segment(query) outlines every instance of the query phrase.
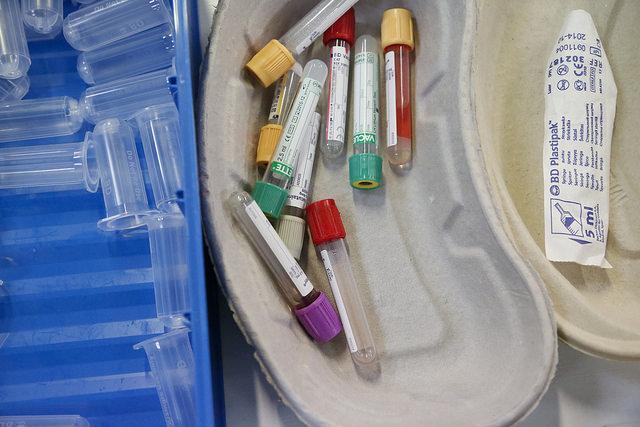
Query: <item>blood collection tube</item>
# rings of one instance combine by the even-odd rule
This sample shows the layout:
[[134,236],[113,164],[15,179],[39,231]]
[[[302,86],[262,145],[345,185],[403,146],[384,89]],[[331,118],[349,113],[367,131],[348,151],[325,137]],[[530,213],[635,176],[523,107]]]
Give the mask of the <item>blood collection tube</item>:
[[298,56],[304,51],[337,20],[359,0],[324,0],[317,3],[315,7],[278,40],[274,39],[265,45],[260,51],[256,53],[246,66],[260,81],[266,88],[277,80],[295,64],[294,56]]
[[341,330],[340,320],[329,300],[325,294],[315,289],[302,269],[292,256],[287,248],[257,204],[248,193],[241,191],[232,194],[229,199],[229,205],[233,214],[275,277],[280,290],[287,302],[302,325],[312,338],[320,343],[329,341],[339,334]]
[[381,185],[382,175],[382,158],[378,155],[379,135],[379,43],[372,35],[362,35],[356,40],[354,66],[353,109],[352,117],[353,125],[353,154],[349,159],[349,172],[350,182],[353,187],[359,189],[375,189]]
[[308,126],[306,141],[299,155],[292,183],[287,200],[283,209],[283,213],[278,223],[277,230],[282,239],[296,260],[300,259],[306,228],[304,210],[310,197],[310,190],[321,118],[320,114],[316,112],[311,122]]
[[411,99],[410,56],[414,48],[414,41],[412,17],[410,10],[399,8],[386,10],[383,15],[381,31],[381,38],[385,59],[387,118],[387,156],[390,163],[400,167],[410,165],[412,157],[412,122]]
[[372,336],[355,280],[344,240],[346,233],[339,212],[333,199],[326,199],[312,203],[306,208],[310,234],[313,242],[323,262],[343,326],[352,358],[357,365],[367,365],[377,360],[377,355]]
[[323,42],[329,49],[329,65],[327,115],[326,114],[325,133],[326,137],[320,148],[324,156],[328,158],[337,158],[342,152],[344,145],[347,126],[346,117],[348,106],[348,89],[351,48],[355,40],[355,11],[350,9],[324,33]]
[[282,132],[283,124],[287,117],[291,108],[303,70],[300,64],[296,63],[292,69],[282,76],[276,85],[272,104],[269,112],[268,123],[261,128],[256,155],[256,164],[260,175],[263,175],[266,167],[271,159]]
[[277,147],[262,179],[256,182],[253,192],[253,197],[264,213],[275,220],[279,218],[283,207],[287,199],[289,186],[301,147],[303,143],[309,121],[313,118],[323,87],[327,74],[327,66],[321,60],[310,60],[304,68],[302,79],[300,84]]

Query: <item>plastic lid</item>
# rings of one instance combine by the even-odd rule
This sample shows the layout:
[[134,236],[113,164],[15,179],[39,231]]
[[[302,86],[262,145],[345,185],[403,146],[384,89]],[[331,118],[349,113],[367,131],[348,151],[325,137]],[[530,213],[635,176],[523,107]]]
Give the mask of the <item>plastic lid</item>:
[[288,215],[282,215],[278,224],[277,232],[295,259],[299,260],[301,254],[305,232],[305,220],[296,216]]
[[380,187],[382,180],[382,158],[375,154],[368,153],[364,154],[358,154],[352,155],[349,159],[349,176],[352,187],[360,189],[374,189]]
[[283,207],[287,199],[288,195],[287,191],[273,184],[258,180],[256,183],[252,195],[253,198],[265,214],[265,215],[274,219],[279,219]]
[[260,166],[266,166],[270,161],[278,143],[283,129],[282,125],[274,124],[267,124],[261,128],[258,144],[256,158],[256,164]]
[[341,218],[340,213],[333,199],[324,199],[311,204],[306,208],[307,216],[307,220],[312,240],[316,246],[326,242],[344,238],[346,234]]
[[298,319],[304,328],[315,341],[322,343],[328,342],[337,336],[342,331],[342,326],[339,317],[330,301],[324,293],[320,292],[318,297],[309,305],[303,308],[295,310],[295,314]]
[[264,87],[268,87],[286,73],[295,63],[294,57],[288,49],[277,40],[273,39],[258,52],[253,57],[246,65],[246,66],[260,81]]
[[351,8],[331,26],[326,30],[323,36],[323,43],[326,45],[332,41],[338,39],[344,40],[352,46],[355,40],[355,12],[353,8]]
[[381,40],[382,48],[385,49],[389,46],[394,45],[404,45],[409,46],[413,51],[414,47],[414,37],[412,16],[409,10],[401,8],[387,9],[383,15],[381,29]]

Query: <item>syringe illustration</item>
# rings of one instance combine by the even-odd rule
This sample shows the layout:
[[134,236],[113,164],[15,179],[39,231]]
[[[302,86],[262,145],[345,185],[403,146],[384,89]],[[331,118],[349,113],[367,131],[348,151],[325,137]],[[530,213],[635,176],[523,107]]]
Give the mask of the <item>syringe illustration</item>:
[[577,235],[581,234],[582,228],[581,223],[568,211],[564,210],[560,204],[556,202],[554,206],[559,211],[561,215],[560,220],[567,230],[573,235]]

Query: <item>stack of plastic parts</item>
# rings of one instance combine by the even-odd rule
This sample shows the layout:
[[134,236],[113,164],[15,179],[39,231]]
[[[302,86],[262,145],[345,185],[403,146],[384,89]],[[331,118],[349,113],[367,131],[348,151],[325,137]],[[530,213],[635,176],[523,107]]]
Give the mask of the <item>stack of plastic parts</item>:
[[[54,210],[61,209],[84,223],[81,227],[63,218],[51,226],[13,232],[16,236],[2,235],[2,242],[7,244],[0,270],[6,283],[0,287],[0,320],[13,324],[29,314],[37,324],[38,310],[46,310],[46,301],[26,305],[48,275],[57,275],[47,281],[48,291],[67,301],[62,325],[33,324],[43,332],[19,334],[0,334],[0,345],[5,344],[0,360],[10,357],[12,351],[75,341],[89,342],[95,352],[100,346],[91,340],[103,340],[105,345],[144,348],[152,374],[123,379],[120,385],[98,368],[91,379],[77,379],[78,396],[102,390],[143,390],[152,378],[167,426],[191,426],[196,424],[194,358],[189,339],[191,307],[187,244],[188,234],[182,203],[184,184],[179,112],[174,101],[175,52],[174,29],[170,11],[162,0],[81,1],[85,5],[63,17],[63,0],[21,0],[4,0],[0,10],[0,118],[0,186],[4,227],[17,212],[46,215],[45,211],[29,212],[42,204]],[[47,37],[35,40],[55,40],[61,28],[65,39],[52,42],[66,54],[68,44],[81,52],[75,62],[75,55],[67,55],[78,69],[73,78],[51,74],[46,64],[35,69],[40,86],[30,92],[28,73],[31,61],[24,28]],[[101,288],[120,283],[101,284],[111,268],[116,281],[145,283],[152,275],[156,305],[155,318],[125,309],[146,293],[143,288],[100,301]],[[106,323],[89,331],[74,325],[74,312],[88,302],[74,297],[83,283],[94,288],[93,297],[99,305],[94,317]],[[39,279],[24,279],[24,257],[38,258],[49,251],[47,243],[56,247],[61,257],[73,253],[88,265],[48,266],[53,260],[40,260]],[[26,426],[86,426],[88,421],[77,415],[0,417],[0,422],[19,422]],[[25,393],[41,393],[35,399],[66,396],[69,380],[53,380],[44,387],[24,387]],[[136,257],[143,251],[147,239],[151,262],[151,275],[138,273]],[[0,398],[0,413],[25,410]],[[121,257],[121,261],[98,266],[101,250],[108,256]],[[103,208],[84,195],[101,191]],[[120,336],[136,337],[154,335],[135,345]],[[70,96],[49,96],[56,91],[56,84],[63,86]],[[0,396],[12,395],[8,390],[19,386],[0,385]],[[63,356],[50,348],[52,367]],[[104,250],[91,242],[101,239],[110,242]],[[113,318],[112,304],[120,310],[121,323]],[[66,237],[75,239],[73,248],[61,243]],[[140,414],[151,410],[142,399]],[[90,85],[78,98],[78,92],[84,86],[80,78]],[[105,211],[102,219],[94,216],[96,209]],[[10,382],[15,368],[2,378]],[[36,244],[30,256],[27,251],[32,241]],[[87,237],[77,243],[80,232]],[[120,424],[116,416],[110,423]],[[85,224],[93,222],[93,231]]]

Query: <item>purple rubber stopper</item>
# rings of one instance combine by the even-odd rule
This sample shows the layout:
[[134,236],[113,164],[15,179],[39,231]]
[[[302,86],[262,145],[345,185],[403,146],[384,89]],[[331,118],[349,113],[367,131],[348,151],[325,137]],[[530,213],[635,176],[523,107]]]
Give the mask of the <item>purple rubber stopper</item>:
[[295,310],[295,314],[302,325],[312,338],[316,341],[322,343],[328,342],[338,335],[342,331],[342,326],[339,317],[334,308],[325,294],[320,291],[320,295],[309,305],[303,308]]

